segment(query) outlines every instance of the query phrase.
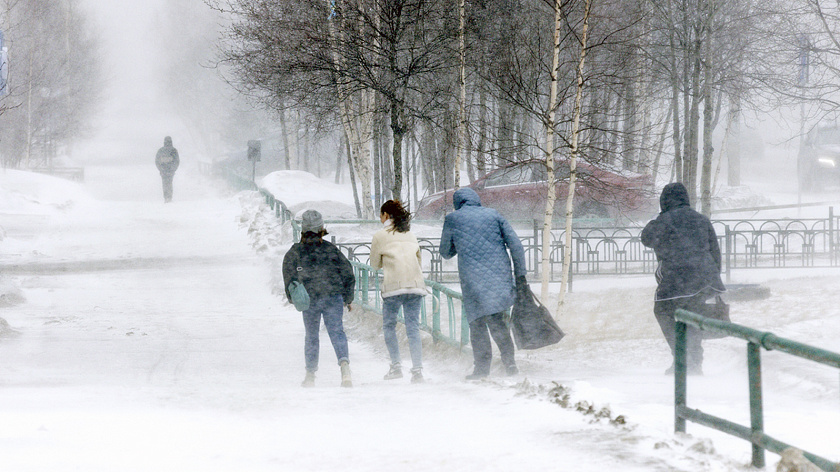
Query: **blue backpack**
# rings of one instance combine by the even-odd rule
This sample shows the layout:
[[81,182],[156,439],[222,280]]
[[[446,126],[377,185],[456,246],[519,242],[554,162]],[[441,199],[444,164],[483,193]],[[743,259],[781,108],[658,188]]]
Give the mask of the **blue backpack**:
[[297,277],[289,285],[290,300],[298,311],[302,311],[307,310],[310,306],[310,297],[301,279],[303,270],[302,264],[299,257],[296,266]]
[[289,287],[290,299],[297,310],[302,312],[310,307],[310,297],[305,287],[302,282],[295,280],[290,283]]

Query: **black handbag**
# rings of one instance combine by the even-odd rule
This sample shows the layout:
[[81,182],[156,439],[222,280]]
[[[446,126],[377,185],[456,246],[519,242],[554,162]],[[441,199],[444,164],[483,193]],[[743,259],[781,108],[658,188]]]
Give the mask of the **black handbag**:
[[[729,305],[723,301],[721,295],[715,295],[713,303],[704,303],[703,315],[709,318],[724,322],[731,323],[729,308]],[[726,337],[727,335],[720,333],[703,330],[703,339],[714,339]]]
[[510,323],[513,336],[517,348],[521,350],[532,350],[558,343],[565,335],[545,306],[540,303],[527,284],[523,286],[518,286],[515,301],[511,313]]

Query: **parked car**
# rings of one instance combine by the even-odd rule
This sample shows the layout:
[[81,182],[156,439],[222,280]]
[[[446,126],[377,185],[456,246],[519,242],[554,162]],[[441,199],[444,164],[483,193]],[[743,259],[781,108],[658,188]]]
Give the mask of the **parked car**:
[[799,183],[801,191],[819,191],[826,185],[840,185],[840,125],[824,125],[813,128],[806,136],[800,148],[798,159],[798,167]]
[[[583,163],[577,163],[578,177],[575,188],[574,215],[578,218],[613,218],[639,216],[650,216],[656,213],[657,207],[651,177],[638,174],[624,175]],[[483,205],[497,210],[508,219],[543,219],[547,194],[547,174],[544,163],[540,161],[530,161],[508,165],[492,171],[469,185],[480,197]],[[415,214],[418,219],[431,219],[442,218],[448,212],[453,211],[452,197],[453,189],[430,195],[421,201]],[[558,162],[556,177],[562,181],[557,187],[557,200],[554,211],[554,218],[563,218],[568,191],[568,163]]]

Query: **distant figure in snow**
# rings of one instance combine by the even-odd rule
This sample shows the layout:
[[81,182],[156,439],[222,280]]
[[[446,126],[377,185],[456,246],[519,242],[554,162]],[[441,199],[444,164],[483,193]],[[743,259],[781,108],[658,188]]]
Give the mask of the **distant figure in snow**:
[[474,372],[467,376],[467,380],[478,380],[489,376],[492,356],[491,335],[499,348],[506,375],[516,375],[518,371],[514,357],[514,346],[505,316],[508,309],[513,305],[515,297],[514,279],[511,273],[511,258],[517,285],[526,284],[526,264],[523,246],[511,225],[496,210],[482,206],[478,194],[469,187],[458,189],[453,195],[454,212],[446,215],[440,241],[440,255],[447,260],[458,254],[458,267],[464,307],[469,324],[470,339],[474,357]]
[[352,387],[347,338],[343,326],[344,306],[350,310],[354,296],[355,278],[351,264],[335,245],[323,239],[327,232],[324,227],[321,214],[314,210],[308,210],[303,213],[301,220],[301,241],[293,245],[286,254],[283,261],[283,273],[286,295],[291,300],[290,283],[296,280],[303,284],[310,298],[310,307],[302,312],[305,329],[305,338],[304,351],[306,374],[302,387],[314,387],[315,373],[318,369],[319,359],[319,332],[322,317],[336,355],[341,372],[341,387]]
[[[721,252],[715,231],[709,219],[691,208],[687,190],[682,183],[670,183],[663,188],[660,198],[661,213],[645,226],[641,234],[642,244],[653,249],[659,263],[655,274],[658,285],[655,296],[654,313],[673,355],[675,350],[675,311],[680,308],[703,315],[705,301],[716,293],[726,291],[720,276],[721,266]],[[702,375],[703,349],[701,345],[702,335],[698,329],[689,326],[687,330],[687,351],[688,373]],[[665,374],[673,374],[673,362]]]
[[383,333],[391,362],[389,371],[383,379],[388,380],[402,378],[401,361],[396,331],[397,316],[402,306],[412,365],[411,383],[422,383],[424,379],[422,373],[422,344],[420,332],[420,311],[423,297],[427,292],[420,264],[421,258],[420,247],[415,236],[410,231],[410,214],[399,201],[388,200],[380,208],[380,220],[386,227],[373,235],[370,251],[370,265],[376,269],[383,269],[383,276],[381,288],[383,303]]
[[173,190],[173,181],[174,175],[180,164],[179,155],[177,149],[172,146],[172,137],[166,136],[164,139],[164,145],[157,152],[155,162],[161,176],[162,182],[164,199],[166,203],[171,202]]

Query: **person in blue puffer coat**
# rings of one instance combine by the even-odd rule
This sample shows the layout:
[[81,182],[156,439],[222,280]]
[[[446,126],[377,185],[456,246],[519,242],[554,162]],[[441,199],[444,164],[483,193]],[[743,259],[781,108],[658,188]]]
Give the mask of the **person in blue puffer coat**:
[[[513,304],[515,297],[514,274],[518,283],[525,283],[526,266],[523,246],[511,225],[494,209],[482,206],[478,194],[470,188],[461,188],[452,195],[455,211],[445,216],[440,245],[440,255],[447,260],[458,254],[458,266],[464,307],[470,330],[470,339],[474,357],[474,371],[467,380],[478,380],[489,376],[492,354],[490,334],[500,350],[502,362],[508,375],[519,373],[514,358],[514,346],[505,317],[506,312]],[[513,276],[511,272],[511,259],[513,263]]]

